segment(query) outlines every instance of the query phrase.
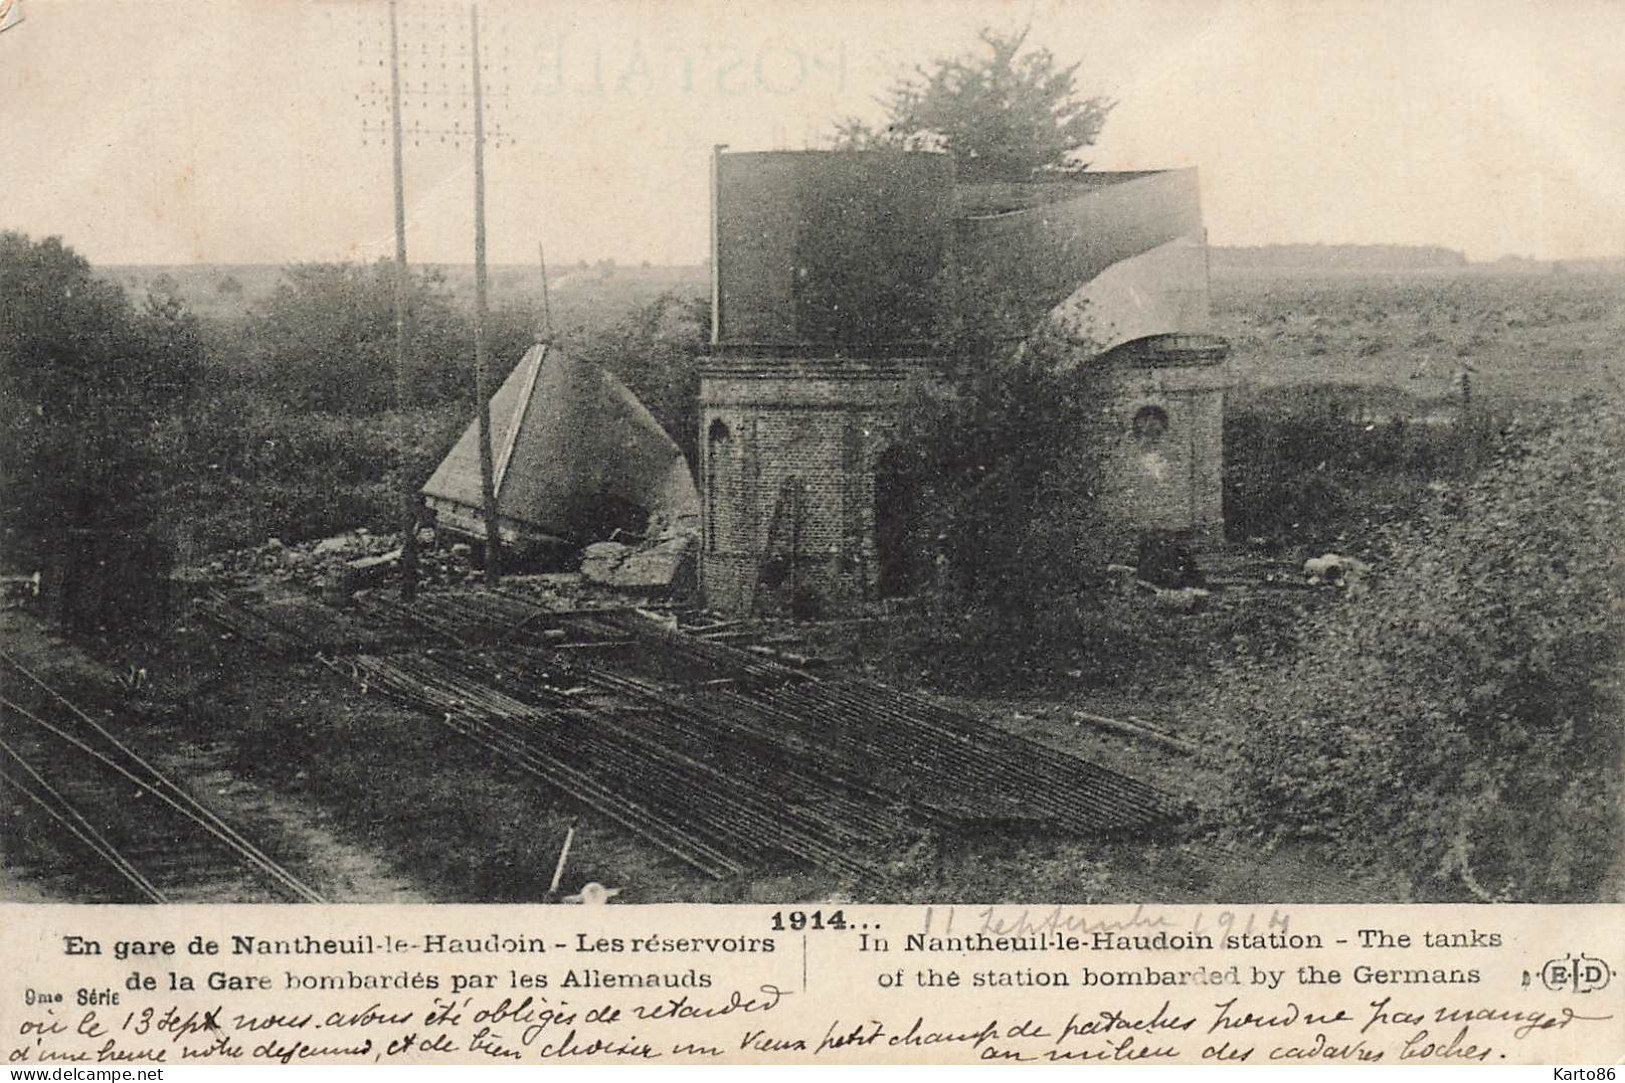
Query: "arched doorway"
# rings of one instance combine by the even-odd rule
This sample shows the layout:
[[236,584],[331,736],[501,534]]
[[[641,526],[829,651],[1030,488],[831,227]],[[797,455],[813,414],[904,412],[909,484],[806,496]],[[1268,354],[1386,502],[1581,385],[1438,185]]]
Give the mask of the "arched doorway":
[[704,467],[705,479],[704,540],[706,551],[716,553],[728,533],[726,520],[730,517],[726,497],[725,484],[734,472],[734,439],[729,427],[722,419],[714,419],[707,430]]
[[878,455],[875,467],[875,541],[878,564],[878,592],[881,597],[902,597],[914,594],[931,583],[939,547],[931,528],[931,519],[926,514],[926,485],[920,456],[911,449],[895,444]]

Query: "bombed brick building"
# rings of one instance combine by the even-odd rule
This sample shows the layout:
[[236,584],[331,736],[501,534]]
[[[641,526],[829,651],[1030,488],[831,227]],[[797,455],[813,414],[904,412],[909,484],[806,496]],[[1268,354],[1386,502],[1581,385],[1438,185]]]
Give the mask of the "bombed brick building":
[[1128,547],[1140,530],[1168,531],[1199,543],[1222,529],[1221,467],[1225,343],[1207,333],[1209,310],[1205,243],[1195,170],[1085,174],[1027,183],[957,183],[951,157],[926,152],[810,152],[718,153],[713,164],[712,248],[713,355],[701,377],[700,495],[703,527],[699,573],[707,604],[720,610],[838,612],[878,596],[888,558],[876,537],[877,482],[909,384],[943,370],[932,346],[948,320],[975,321],[1015,347],[1049,320],[1070,345],[1063,364],[1096,366],[1105,401],[1082,424],[1099,433],[1107,472],[1101,507]]

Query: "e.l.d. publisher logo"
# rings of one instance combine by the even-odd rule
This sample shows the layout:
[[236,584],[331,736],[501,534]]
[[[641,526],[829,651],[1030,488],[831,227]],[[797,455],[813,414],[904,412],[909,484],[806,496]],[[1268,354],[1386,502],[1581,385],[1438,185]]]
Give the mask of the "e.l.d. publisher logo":
[[21,0],[0,0],[0,32],[10,29],[20,23],[23,19],[22,5]]

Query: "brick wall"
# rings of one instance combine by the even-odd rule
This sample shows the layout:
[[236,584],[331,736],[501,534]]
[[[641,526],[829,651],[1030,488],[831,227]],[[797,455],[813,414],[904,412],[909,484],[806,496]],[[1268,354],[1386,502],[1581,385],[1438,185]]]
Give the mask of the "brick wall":
[[[1105,508],[1125,535],[1149,528],[1193,533],[1199,543],[1222,539],[1223,396],[1226,383],[1226,369],[1214,364],[1170,365],[1147,367],[1124,364],[1112,376],[1113,399],[1103,407],[1100,432],[1107,445]],[[1137,418],[1164,422],[1165,426],[1136,425]]]
[[[825,612],[839,611],[874,596],[879,577],[874,538],[876,463],[895,433],[897,409],[904,379],[915,362],[869,363],[845,360],[795,360],[752,358],[720,363],[702,373],[700,397],[702,437],[701,492],[705,523],[701,560],[701,584],[708,605],[726,611],[789,609],[796,594]],[[758,586],[764,564],[776,555],[790,564],[775,586]]]
[[[701,374],[701,497],[704,510],[700,577],[706,604],[724,612],[787,612],[798,593],[823,613],[846,611],[877,594],[879,570],[875,539],[875,482],[878,460],[894,437],[905,378],[926,363],[748,358],[715,363]],[[1111,392],[1096,414],[1079,422],[1093,426],[1106,446],[1106,491],[1100,496],[1128,558],[1140,529],[1190,532],[1199,543],[1222,538],[1222,433],[1225,372],[1223,365],[1165,363],[1151,365],[1118,362],[1106,384]],[[775,554],[794,557],[775,586],[758,585]],[[1155,426],[1135,423],[1140,417],[1154,418]]]

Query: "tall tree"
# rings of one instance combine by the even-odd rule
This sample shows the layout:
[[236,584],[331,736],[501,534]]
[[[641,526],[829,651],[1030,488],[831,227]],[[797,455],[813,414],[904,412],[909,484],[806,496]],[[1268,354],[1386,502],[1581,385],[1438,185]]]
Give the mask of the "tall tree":
[[[1044,653],[1068,657],[1067,632],[1078,628],[1076,593],[1093,581],[1111,554],[1112,536],[1098,500],[1104,443],[1095,433],[1101,369],[1063,364],[1075,347],[1051,327],[1036,331],[1018,289],[970,263],[950,266],[935,283],[951,301],[939,306],[935,332],[943,379],[920,387],[902,410],[902,429],[877,471],[881,501],[877,533],[884,552],[882,590],[908,592],[931,584],[951,597],[956,618],[928,636],[936,657],[977,658],[974,670],[993,681],[1013,679]],[[977,50],[918,66],[879,100],[889,118],[880,128],[853,117],[837,124],[836,149],[936,150],[951,153],[962,181],[1024,181],[1084,171],[1083,150],[1095,142],[1115,102],[1079,94],[1078,64],[1062,65],[1047,48],[1028,46],[1028,31],[981,30]],[[1071,617],[1042,636],[1033,635],[1034,614]]]
[[940,58],[897,81],[881,101],[889,118],[880,128],[852,116],[837,124],[835,143],[839,149],[899,148],[947,151],[955,156],[960,177],[969,180],[1024,180],[1045,172],[1075,173],[1088,167],[1079,155],[1096,141],[1115,102],[1103,96],[1080,96],[1077,86],[1078,63],[1062,66],[1047,47],[1027,48],[1028,28],[1007,32],[985,27],[978,35],[982,48],[972,54]]
[[5,449],[5,469],[0,475],[0,508],[5,524],[4,559],[18,570],[41,570],[53,614],[85,632],[127,625],[154,611],[163,600],[163,580],[170,552],[164,501],[181,463],[165,432],[184,427],[184,411],[202,359],[195,322],[172,298],[154,297],[138,312],[117,286],[96,277],[88,263],[53,237],[36,243],[20,233],[0,233],[0,393],[0,442]]
[[[251,316],[248,354],[262,390],[304,410],[357,415],[383,411],[393,403],[394,271],[390,261],[371,264],[347,263],[294,264],[285,268],[272,296]],[[466,359],[471,349],[472,333],[466,316],[458,310],[441,275],[430,268],[414,272],[408,288],[414,338],[408,375],[413,402],[435,402],[469,397]]]

